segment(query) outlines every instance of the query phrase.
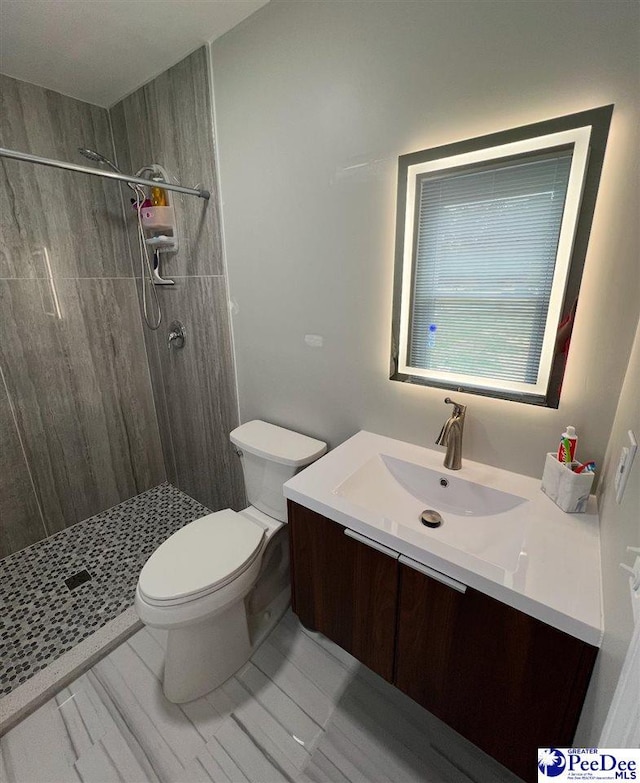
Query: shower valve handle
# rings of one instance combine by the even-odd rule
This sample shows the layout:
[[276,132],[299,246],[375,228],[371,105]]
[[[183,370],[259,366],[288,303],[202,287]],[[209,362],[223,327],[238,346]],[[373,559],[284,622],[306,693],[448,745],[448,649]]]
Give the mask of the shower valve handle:
[[186,335],[185,329],[182,323],[176,320],[170,324],[170,332],[168,336],[168,346],[170,350],[173,346],[176,349],[180,349],[184,347]]

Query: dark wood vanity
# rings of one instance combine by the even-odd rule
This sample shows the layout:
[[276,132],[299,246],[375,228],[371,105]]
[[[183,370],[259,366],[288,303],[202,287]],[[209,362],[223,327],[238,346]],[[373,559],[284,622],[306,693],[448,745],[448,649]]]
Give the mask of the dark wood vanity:
[[570,747],[597,653],[597,648],[444,575],[428,575],[399,560],[396,553],[371,541],[367,544],[350,536],[345,527],[290,500],[288,510],[290,535],[293,609],[305,627],[322,633],[525,780],[537,780],[537,747]]

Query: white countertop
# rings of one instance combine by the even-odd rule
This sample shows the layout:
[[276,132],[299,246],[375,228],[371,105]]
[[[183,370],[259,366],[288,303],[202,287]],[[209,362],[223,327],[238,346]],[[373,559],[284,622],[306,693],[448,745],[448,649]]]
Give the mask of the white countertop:
[[[587,514],[568,514],[560,510],[540,489],[540,480],[463,459],[462,469],[454,472],[443,467],[443,453],[367,432],[361,431],[284,484],[285,497],[363,535],[590,644],[600,646],[602,636],[602,615],[599,526],[595,496],[590,497]],[[457,517],[458,532],[462,523],[469,526],[465,542],[455,541],[453,522],[447,527],[447,511],[442,511],[444,526],[432,530],[421,525],[418,519],[425,503],[400,490],[396,500],[379,495],[374,502],[368,499],[369,508],[336,490],[364,464],[381,455],[388,455],[439,471],[447,479],[459,478],[519,496],[526,501],[513,510],[487,517]],[[503,566],[514,553],[512,570]],[[402,513],[396,512],[399,498],[402,503]],[[541,473],[545,458],[541,454]]]

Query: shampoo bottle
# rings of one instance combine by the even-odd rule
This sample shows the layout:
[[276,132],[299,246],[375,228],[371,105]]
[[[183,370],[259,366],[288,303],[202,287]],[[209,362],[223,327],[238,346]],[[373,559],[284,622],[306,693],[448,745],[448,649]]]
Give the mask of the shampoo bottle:
[[167,200],[166,193],[159,185],[151,187],[151,202],[154,207],[164,207],[169,205]]
[[557,456],[558,461],[568,464],[574,461],[577,443],[577,437],[575,427],[571,426],[567,426],[566,431],[562,433],[561,439]]

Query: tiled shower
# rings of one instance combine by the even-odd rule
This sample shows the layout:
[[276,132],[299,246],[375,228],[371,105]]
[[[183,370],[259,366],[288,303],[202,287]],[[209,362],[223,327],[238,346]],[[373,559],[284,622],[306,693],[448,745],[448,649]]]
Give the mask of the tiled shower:
[[[176,194],[175,205],[181,247],[165,263],[162,273],[176,284],[157,289],[164,320],[156,332],[146,327],[140,313],[141,283],[134,210],[129,202],[131,191],[118,182],[2,158],[0,182],[0,547],[2,582],[0,593],[0,696],[10,694],[29,680],[31,690],[40,687],[31,678],[132,606],[138,571],[156,547],[176,529],[211,510],[245,507],[240,465],[227,436],[238,423],[238,415],[217,196],[212,112],[206,51],[203,47],[108,110],[5,76],[0,76],[0,145],[59,160],[83,163],[78,147],[96,149],[128,172],[159,162],[177,182],[204,186],[213,193],[209,201]],[[182,349],[169,347],[168,335],[174,319],[184,324],[187,339]]]
[[208,509],[168,483],[163,483],[122,503],[11,555],[3,561],[3,574],[0,583],[0,698],[13,692],[22,684],[127,610],[131,605],[139,573],[146,560],[161,543],[182,526],[208,513]]
[[[0,365],[3,380],[0,384],[0,557],[10,554],[168,480],[209,508],[242,507],[243,493],[240,469],[227,437],[238,421],[216,191],[212,116],[206,53],[202,48],[108,110],[2,75],[1,82],[0,143],[5,146],[52,158],[83,163],[77,147],[90,147],[114,158],[128,171],[156,161],[185,184],[204,183],[214,194],[209,202],[181,195],[176,200],[181,246],[164,271],[176,284],[159,290],[164,322],[155,333],[143,325],[138,304],[140,275],[128,188],[116,182],[3,159],[4,176],[0,180],[1,245],[0,250]],[[186,326],[187,341],[183,350],[168,350],[169,323],[176,318]]]

